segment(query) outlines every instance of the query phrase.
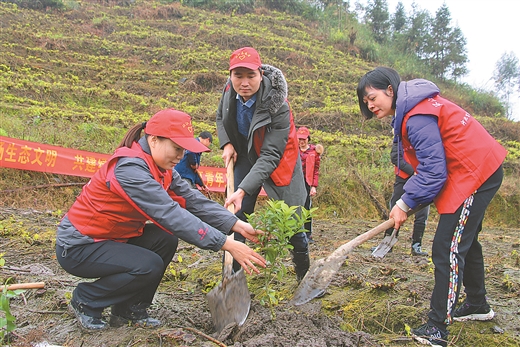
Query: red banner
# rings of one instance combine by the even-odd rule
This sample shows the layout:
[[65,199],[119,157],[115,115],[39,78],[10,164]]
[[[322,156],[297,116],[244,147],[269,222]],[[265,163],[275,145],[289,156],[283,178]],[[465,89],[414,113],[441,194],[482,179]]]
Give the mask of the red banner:
[[[51,173],[84,177],[91,177],[110,157],[110,155],[66,148],[11,138],[0,136],[0,167]],[[201,175],[203,181],[210,191],[224,193],[226,186],[226,168],[220,168],[200,166],[198,171]],[[262,188],[261,195],[266,195]]]
[[52,173],[84,177],[91,177],[106,161],[110,157],[109,155],[65,148],[0,136],[0,167],[4,167],[18,169]]

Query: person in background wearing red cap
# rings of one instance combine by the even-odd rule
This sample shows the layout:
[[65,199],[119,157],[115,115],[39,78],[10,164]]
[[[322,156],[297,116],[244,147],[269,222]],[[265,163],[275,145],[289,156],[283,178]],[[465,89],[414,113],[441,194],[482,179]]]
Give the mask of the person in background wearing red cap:
[[[222,206],[208,199],[197,190],[192,190],[173,168],[183,157],[184,149],[199,153],[209,149],[194,138],[190,115],[176,110],[167,109],[158,112],[147,122],[138,124],[129,130],[115,152],[84,187],[77,199],[58,226],[56,244],[57,260],[66,271],[75,276],[97,280],[79,283],[73,292],[69,307],[83,329],[100,330],[113,326],[130,325],[155,328],[161,324],[159,320],[149,317],[147,310],[151,303],[166,269],[176,252],[179,238],[202,249],[229,251],[247,273],[259,272],[255,265],[265,267],[265,260],[245,244],[234,240],[225,234],[235,232],[256,243],[258,232],[249,224],[239,219]],[[104,309],[111,306],[111,313],[108,325],[102,316]],[[141,137],[142,129],[146,135]]]
[[[225,86],[216,115],[217,131],[221,147],[223,151],[222,157],[226,167],[232,159],[235,163],[234,175],[235,191],[226,201],[224,207],[234,203],[238,218],[246,221],[245,214],[253,214],[258,194],[263,186],[269,198],[283,201],[290,206],[304,206],[307,194],[305,187],[295,127],[291,110],[287,99],[287,83],[281,71],[273,66],[262,64],[258,52],[250,47],[242,47],[231,54],[229,67],[230,77]],[[305,233],[297,233],[290,240],[297,279],[301,280],[305,275],[310,265],[307,239]],[[235,239],[241,239],[240,235],[235,234]],[[234,270],[239,267],[234,263]]]
[[[307,196],[304,208],[311,209],[312,205],[311,197],[315,196],[319,178],[320,156],[323,152],[323,146],[319,145],[310,144],[310,133],[308,128],[301,126],[297,132],[297,137],[299,142],[300,156],[302,163],[302,169],[304,174]],[[312,235],[312,219],[310,219],[304,226],[307,231],[306,234],[309,242],[314,242]]]

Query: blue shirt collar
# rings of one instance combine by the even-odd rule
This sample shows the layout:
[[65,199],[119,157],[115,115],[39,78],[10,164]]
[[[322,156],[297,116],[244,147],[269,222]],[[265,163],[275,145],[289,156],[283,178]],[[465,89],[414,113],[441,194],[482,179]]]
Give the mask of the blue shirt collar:
[[243,106],[250,108],[251,108],[256,101],[257,95],[255,94],[249,99],[245,102],[242,101],[242,97],[238,94],[237,93],[236,98]]

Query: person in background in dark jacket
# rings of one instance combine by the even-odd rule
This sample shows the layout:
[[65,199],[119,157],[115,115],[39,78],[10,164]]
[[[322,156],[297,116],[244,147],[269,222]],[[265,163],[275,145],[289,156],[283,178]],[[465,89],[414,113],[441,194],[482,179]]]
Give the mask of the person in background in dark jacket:
[[[310,144],[310,132],[308,128],[303,126],[298,129],[297,134],[300,151],[300,156],[302,163],[302,168],[305,180],[305,185],[307,192],[307,198],[304,207],[305,209],[310,210],[312,206],[312,202],[311,198],[316,195],[316,191],[319,180],[320,156],[323,152],[323,146],[319,145]],[[312,217],[304,226],[308,240],[310,243],[314,242],[312,235]]]
[[[407,162],[406,162],[402,156],[402,151],[398,151],[397,142],[393,142],[391,153],[391,160],[395,168],[395,178],[394,187],[390,202],[390,210],[394,207],[396,203],[401,197],[404,192],[404,187],[409,178],[414,175],[414,168]],[[415,256],[426,256],[429,254],[422,250],[422,241],[427,222],[430,207],[429,205],[414,213],[414,220],[411,247],[411,253]],[[386,229],[385,235],[391,235],[394,229],[395,228]],[[396,236],[399,235],[397,231]]]
[[[235,192],[227,199],[224,206],[234,204],[237,216],[245,221],[245,214],[253,213],[258,195],[263,187],[270,199],[283,201],[289,206],[303,206],[307,198],[293,117],[287,98],[287,83],[281,71],[273,66],[262,64],[258,52],[252,47],[242,47],[231,54],[229,67],[230,77],[225,86],[218,107],[216,117],[217,131],[221,147],[223,151],[222,157],[226,168],[232,159],[235,163],[234,170]],[[293,247],[293,259],[297,279],[301,280],[305,276],[310,264],[306,234],[301,232],[294,235],[289,241]]]
[[81,327],[90,330],[101,330],[109,327],[102,315],[105,308],[111,307],[110,325],[115,327],[130,324],[141,327],[156,327],[162,324],[159,320],[149,317],[147,310],[151,303],[165,271],[176,251],[179,238],[202,249],[227,250],[247,273],[259,272],[255,265],[265,267],[265,259],[244,244],[225,235],[235,231],[253,242],[258,242],[257,232],[251,225],[240,220],[221,205],[208,199],[198,191],[191,189],[173,168],[183,157],[185,149],[195,152],[203,152],[209,150],[194,138],[190,117],[185,113],[168,108],[155,114],[148,122],[140,123],[129,130],[113,155],[92,177],[58,226],[56,244],[57,260],[64,269],[72,275],[96,280],[79,283],[73,292],[69,307],[76,316]]
[[[411,164],[416,174],[410,177],[404,187],[404,192],[390,213],[397,229],[406,221],[408,211],[420,205],[434,202],[440,216],[432,247],[432,259],[435,266],[435,280],[427,322],[419,327],[411,330],[413,338],[421,343],[433,346],[447,346],[448,326],[454,320],[491,320],[495,315],[486,300],[482,247],[478,240],[485,211],[501,184],[503,177],[502,163],[508,153],[485,129],[479,122],[459,106],[440,96],[439,88],[432,82],[422,79],[401,82],[399,74],[391,68],[379,67],[364,75],[358,84],[357,93],[362,114],[368,119],[375,116],[379,119],[390,116],[394,117],[394,133],[398,151],[403,151],[405,160]],[[465,286],[466,300],[456,309],[461,285]]]
[[[186,150],[183,158],[174,168],[179,174],[193,189],[197,189],[197,184],[203,191],[208,192],[208,189],[204,183],[198,171],[200,165],[201,157],[202,153],[197,153]],[[198,136],[197,140],[205,146],[209,147],[213,140],[212,134],[207,131],[203,131]]]

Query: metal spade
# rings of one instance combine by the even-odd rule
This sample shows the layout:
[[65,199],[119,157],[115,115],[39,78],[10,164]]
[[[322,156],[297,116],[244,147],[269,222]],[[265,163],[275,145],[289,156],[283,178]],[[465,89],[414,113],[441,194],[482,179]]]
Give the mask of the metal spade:
[[[211,315],[216,331],[220,333],[228,324],[235,323],[240,326],[244,323],[248,315],[250,309],[251,299],[244,271],[242,268],[237,272],[233,272],[233,259],[230,253],[225,250],[223,264],[223,276],[222,281],[207,294],[207,297]],[[228,197],[234,192],[234,178],[233,174],[234,166],[233,161],[230,161],[227,168],[227,195]],[[232,204],[227,209],[234,214],[234,207]]]

